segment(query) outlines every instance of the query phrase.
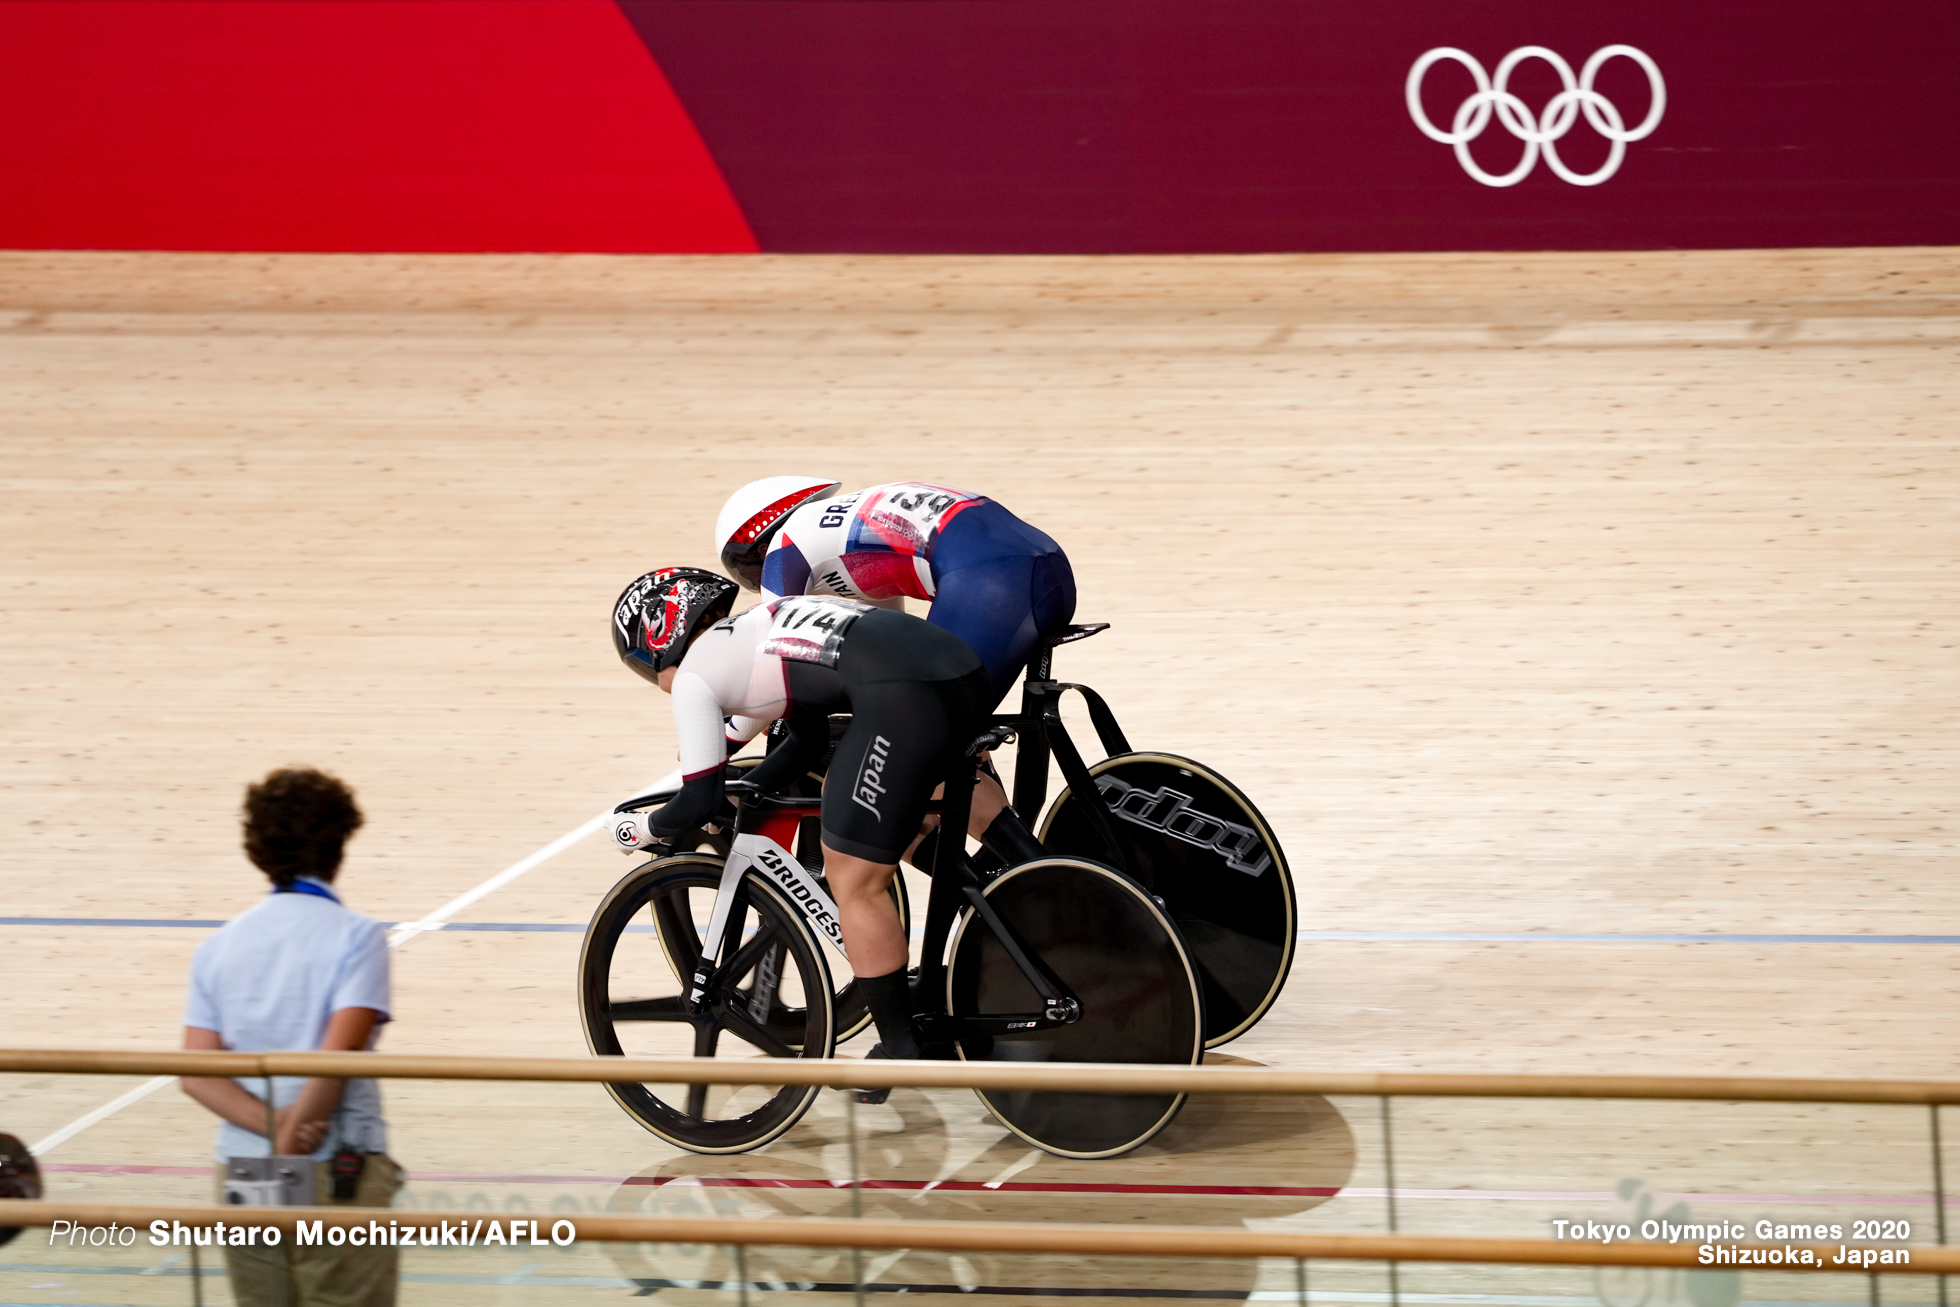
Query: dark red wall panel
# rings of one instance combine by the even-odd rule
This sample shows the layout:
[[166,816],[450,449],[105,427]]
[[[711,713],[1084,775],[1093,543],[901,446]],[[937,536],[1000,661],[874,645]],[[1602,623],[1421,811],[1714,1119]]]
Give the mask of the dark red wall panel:
[[[1606,0],[1558,6],[1520,0],[1410,0],[1386,6],[1301,0],[621,0],[690,111],[766,249],[796,250],[1011,251],[1191,251],[1496,249],[1941,243],[1960,242],[1960,4],[1945,0],[1848,5],[1839,0]],[[1578,71],[1596,49],[1623,42],[1654,59],[1667,86],[1665,116],[1605,183],[1583,188],[1558,179],[1542,161],[1520,185],[1498,189],[1471,180],[1451,151],[1419,133],[1404,104],[1404,77],[1427,49],[1460,46],[1493,72],[1509,50],[1546,45]],[[1602,69],[1597,88],[1633,123],[1648,105],[1648,81],[1633,62],[1616,58]],[[1461,66],[1442,65],[1426,81],[1428,113],[1444,129],[1474,83]],[[1527,61],[1510,87],[1536,115],[1561,87],[1548,64]],[[1524,147],[1493,118],[1472,150],[1488,171],[1509,167]],[[1607,143],[1579,117],[1561,145],[1577,171],[1605,161]]]
[[4,0],[0,13],[0,242],[9,247],[270,250],[735,251],[755,248],[745,221],[677,99],[612,0]]
[[[1863,8],[1832,0],[1595,0],[1579,6],[1508,0],[1414,0],[1374,6],[1299,0],[0,0],[0,246],[194,249],[738,251],[1047,252],[1496,249],[1960,243],[1960,0],[1898,0]],[[1492,71],[1510,50],[1544,45],[1579,69],[1593,52],[1619,42],[1650,55],[1666,82],[1666,113],[1601,185],[1573,186],[1541,159],[1518,186],[1482,186],[1409,119],[1403,80],[1424,50],[1458,46]],[[1616,58],[1599,72],[1594,116],[1642,117],[1651,91],[1635,63]],[[1512,124],[1536,130],[1561,84],[1543,60],[1526,60],[1510,83]],[[1444,62],[1426,80],[1427,113],[1446,128],[1474,85],[1463,67]],[[1472,152],[1480,167],[1501,173],[1525,148],[1500,116],[1487,115]],[[1576,170],[1597,168],[1607,144],[1577,109],[1556,147]]]

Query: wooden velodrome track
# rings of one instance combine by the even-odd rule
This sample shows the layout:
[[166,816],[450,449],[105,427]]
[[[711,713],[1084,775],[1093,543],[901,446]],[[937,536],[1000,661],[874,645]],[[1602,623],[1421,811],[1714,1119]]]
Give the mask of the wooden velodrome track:
[[[1121,259],[687,259],[0,254],[5,711],[0,1046],[174,1047],[188,959],[208,927],[250,905],[262,889],[235,846],[241,784],[294,760],[333,768],[357,785],[370,819],[342,877],[350,903],[387,922],[420,919],[671,767],[667,705],[612,661],[603,626],[619,586],[653,564],[710,561],[709,523],[729,487],[772,471],[939,480],[988,492],[1057,536],[1075,560],[1082,618],[1115,625],[1057,663],[1111,698],[1135,742],[1208,760],[1261,803],[1293,858],[1307,937],[1279,1008],[1228,1055],[1314,1069],[1955,1076],[1960,752],[1960,436],[1954,425],[1960,262],[1947,250],[1602,255]],[[1728,1219],[1931,1218],[1924,1109],[1427,1102],[1395,1106],[1401,1230],[1541,1237],[1551,1216],[1627,1219],[1647,1194]],[[1114,1163],[1062,1163],[1005,1137],[969,1095],[933,1092],[864,1112],[867,1214],[1224,1223],[1357,1232],[1384,1228],[1379,1112],[1372,1100],[1195,1104],[1159,1142]],[[848,1214],[843,1114],[833,1097],[767,1154],[722,1160],[673,1153],[583,1087],[400,1083],[386,1092],[420,1209]],[[420,934],[396,954],[395,1052],[582,1053],[571,987],[581,924],[626,862],[594,837],[459,913],[467,927]],[[596,1301],[631,1284],[731,1276],[726,1249],[412,1254],[410,1301]],[[203,1200],[211,1120],[168,1089],[47,1150],[62,1197]],[[866,1271],[884,1284],[1218,1297],[1292,1288],[1292,1268],[878,1256]],[[112,1258],[17,1243],[0,1255],[5,1301],[186,1302],[185,1266],[143,1245]],[[0,1130],[40,1141],[136,1082],[0,1076]],[[1403,1271],[1397,1292],[1494,1292],[1541,1304],[1592,1301],[1584,1273]],[[752,1276],[848,1282],[849,1257],[786,1250]],[[1748,1299],[1865,1298],[1863,1284],[1758,1279]],[[1315,1293],[1378,1302],[1383,1275],[1328,1271]],[[1685,1281],[1654,1279],[1645,1301],[1689,1301]],[[663,1287],[665,1300],[733,1302],[733,1294]],[[1887,1301],[1929,1301],[1932,1284],[1899,1283]]]

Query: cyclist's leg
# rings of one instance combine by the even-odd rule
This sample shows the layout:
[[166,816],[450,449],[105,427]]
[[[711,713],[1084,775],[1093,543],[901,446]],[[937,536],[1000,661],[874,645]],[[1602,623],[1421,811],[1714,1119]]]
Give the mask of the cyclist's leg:
[[899,861],[916,836],[934,787],[977,730],[985,671],[976,668],[952,683],[878,679],[851,687],[851,726],[839,743],[823,788],[823,863],[858,984],[871,1011],[883,1056],[919,1057],[905,977],[909,946],[887,891]]
[[918,1046],[911,1024],[906,979],[909,947],[885,890],[903,853],[914,843],[936,778],[947,775],[982,722],[985,673],[977,668],[962,677],[944,682],[881,680],[851,686],[852,723],[840,742],[825,785],[822,817],[827,877],[838,905],[846,945],[887,1056],[918,1056]]
[[877,976],[908,966],[908,948],[895,905],[888,892],[897,865],[846,854],[825,841],[825,877],[838,910],[841,926],[854,970],[860,976]]
[[836,905],[860,991],[877,1029],[880,1041],[871,1055],[907,1059],[922,1055],[912,1023],[908,977],[909,947],[888,890],[897,866],[845,853],[825,842],[826,877]]
[[[823,843],[827,854],[832,851],[871,865],[894,866],[917,837],[925,810],[950,755],[971,741],[979,714],[961,710],[960,695],[950,691],[956,685],[974,702],[986,692],[978,688],[985,673],[978,670],[953,683],[887,681],[851,687],[851,723],[838,744],[825,781],[822,808]],[[856,948],[847,933],[846,947]]]
[[910,1017],[911,1006],[908,985],[909,945],[887,890],[897,870],[895,861],[867,858],[842,852],[825,837],[826,878],[838,908],[840,922],[860,992],[873,1019],[880,1040],[872,1055],[899,1058],[917,1058],[921,1052]]
[[[1031,589],[1031,605],[1038,637],[1054,634],[1071,621],[1075,613],[1077,594],[1071,565],[1066,555],[1058,548],[1051,553],[1035,557]],[[1031,648],[1023,653],[1016,674],[1032,652]]]
[[[989,673],[991,702],[998,704],[1025,668],[1041,637],[1064,626],[1073,616],[1076,598],[1072,569],[1058,547],[1049,553],[990,557],[971,562],[941,575],[929,621],[963,638],[981,658]],[[998,779],[983,773],[974,790],[969,835],[982,839],[1008,806],[1008,797]]]
[[936,595],[927,621],[960,636],[980,657],[990,676],[996,705],[1014,684],[1042,635],[1066,623],[1073,614],[1075,596],[1073,576],[1065,554],[1052,538],[1022,521],[995,502],[962,512],[935,539],[931,559]]
[[[985,770],[976,777],[972,793],[968,832],[1009,864],[1040,856],[1044,851],[1029,829],[1010,808],[1007,796],[998,779]],[[931,875],[937,855],[939,817],[935,814],[926,817],[918,837],[904,855],[904,861]],[[933,792],[932,799],[941,799],[944,789],[943,785]]]
[[[936,539],[932,557],[936,595],[927,621],[960,637],[981,659],[990,680],[990,706],[999,704],[1021,674],[1042,636],[1064,625],[1073,615],[1075,596],[1072,569],[1057,543],[994,502],[963,512]],[[975,786],[968,833],[994,846],[1003,842],[986,836],[1009,805],[1007,795],[996,777],[983,774]],[[1009,841],[1003,855],[1009,862],[1020,861],[1034,845],[1031,838]]]
[[937,591],[927,621],[960,637],[978,654],[989,675],[992,703],[997,704],[1004,697],[1032,650],[1037,636],[1030,602],[1034,559],[1027,554],[988,557],[937,575]]

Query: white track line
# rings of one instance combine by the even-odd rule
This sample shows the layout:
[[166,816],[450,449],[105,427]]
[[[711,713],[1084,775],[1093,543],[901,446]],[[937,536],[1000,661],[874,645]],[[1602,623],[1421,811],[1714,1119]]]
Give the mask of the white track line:
[[76,1119],[30,1147],[29,1152],[37,1158],[103,1120],[173,1082],[177,1077],[158,1076]]
[[[609,808],[469,891],[416,921],[399,923],[390,933],[389,947],[398,948],[420,934],[439,929],[458,912],[484,898],[579,842],[605,825],[615,813]],[[678,785],[682,778],[677,769],[639,792],[648,793]]]
[[[397,949],[424,933],[441,929],[456,913],[495,892],[599,830],[614,814],[609,808],[417,921],[399,923],[389,932],[388,947]],[[72,1121],[30,1147],[28,1152],[38,1158],[88,1129],[172,1083],[177,1077],[160,1075]],[[677,770],[639,792],[648,793],[678,784],[681,776]]]

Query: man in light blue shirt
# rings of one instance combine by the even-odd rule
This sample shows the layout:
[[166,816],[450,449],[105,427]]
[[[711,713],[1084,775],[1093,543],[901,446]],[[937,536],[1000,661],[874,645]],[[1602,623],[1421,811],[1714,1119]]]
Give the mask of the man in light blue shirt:
[[[246,854],[273,881],[272,893],[203,942],[193,963],[185,1016],[185,1048],[260,1051],[371,1049],[391,1015],[389,961],[385,933],[377,921],[343,907],[333,886],[346,842],[364,821],[350,791],[339,779],[307,768],[275,771],[247,791],[244,829]],[[294,1154],[313,1158],[315,1202],[390,1206],[402,1174],[386,1153],[387,1139],[378,1084],[372,1079],[275,1078],[269,1112],[261,1081],[186,1077],[184,1092],[223,1119],[214,1148],[221,1199],[228,1159]],[[294,1247],[289,1240],[279,1248],[225,1247],[236,1302],[301,1307],[393,1307],[399,1257],[395,1248]]]

